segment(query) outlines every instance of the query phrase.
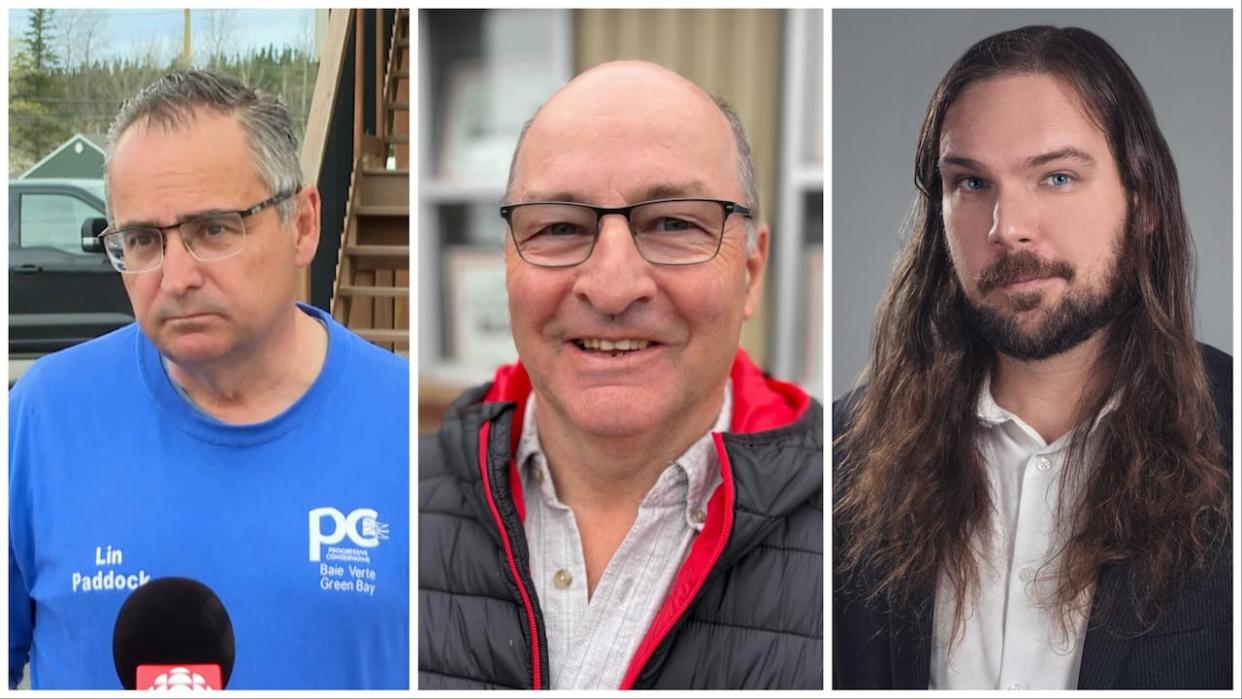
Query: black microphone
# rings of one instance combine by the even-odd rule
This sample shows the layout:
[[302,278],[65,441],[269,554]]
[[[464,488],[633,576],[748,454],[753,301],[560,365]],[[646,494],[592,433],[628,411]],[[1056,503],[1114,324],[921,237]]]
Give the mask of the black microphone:
[[224,689],[229,680],[234,662],[235,648],[232,624],[222,602],[212,590],[202,583],[189,578],[167,577],[152,580],[134,591],[122,606],[114,626],[113,651],[115,667],[124,689],[132,690],[173,688]]

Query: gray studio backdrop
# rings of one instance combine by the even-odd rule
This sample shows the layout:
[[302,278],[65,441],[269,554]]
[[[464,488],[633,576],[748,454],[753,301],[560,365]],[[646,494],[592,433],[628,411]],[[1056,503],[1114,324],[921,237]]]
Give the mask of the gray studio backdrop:
[[1102,36],[1126,60],[1146,90],[1177,165],[1184,203],[1198,254],[1196,325],[1199,340],[1231,352],[1232,324],[1232,207],[1231,156],[1232,22],[1229,10],[835,10],[832,15],[832,144],[832,397],[852,387],[865,364],[875,310],[885,288],[914,191],[913,166],[916,137],[928,102],[942,75],[969,46],[992,33],[1031,24],[1084,27]]

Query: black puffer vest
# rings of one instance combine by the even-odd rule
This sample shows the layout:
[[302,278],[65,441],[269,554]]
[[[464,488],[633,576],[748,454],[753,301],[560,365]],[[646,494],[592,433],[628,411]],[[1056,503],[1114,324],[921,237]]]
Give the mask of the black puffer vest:
[[[823,447],[821,406],[792,385],[767,380],[740,350],[732,370],[734,413],[730,432],[714,435],[724,481],[712,497],[705,524],[630,665],[621,688],[734,689],[820,689],[823,685],[822,515]],[[523,368],[517,364],[500,370],[494,383],[468,392],[452,406],[439,433],[420,442],[419,569],[419,689],[547,688],[549,674],[545,628],[529,571],[520,483],[512,460],[530,382]]]

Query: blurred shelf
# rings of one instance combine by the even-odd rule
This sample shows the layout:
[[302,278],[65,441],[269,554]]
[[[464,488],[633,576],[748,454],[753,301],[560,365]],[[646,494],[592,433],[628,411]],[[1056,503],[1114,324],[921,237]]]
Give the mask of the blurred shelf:
[[420,362],[418,378],[419,434],[428,434],[438,429],[447,408],[467,389],[491,380],[494,376],[497,366],[485,367],[454,362]]
[[485,366],[473,363],[454,361],[440,361],[429,363],[424,363],[419,369],[419,382],[449,388],[453,388],[459,391],[493,379],[499,364]]
[[820,164],[804,164],[791,173],[791,183],[794,188],[801,190],[823,190],[825,180],[823,166]]
[[[420,184],[419,197],[423,204],[455,203],[460,202],[488,202],[493,201],[499,206],[503,199],[505,192],[504,187],[496,185],[494,181],[487,183],[472,183],[435,180],[430,180]],[[503,181],[503,177],[497,181]]]
[[[418,274],[412,283],[420,300],[419,331],[420,391],[443,384],[437,403],[467,387],[491,379],[496,366],[465,366],[456,355],[464,345],[477,353],[480,339],[496,328],[470,326],[489,321],[480,315],[479,285],[495,284],[480,267],[459,269],[455,278],[449,268],[453,255],[471,246],[495,254],[507,230],[497,210],[504,198],[510,158],[524,121],[573,74],[573,9],[491,9],[425,10],[420,13],[419,63],[420,161],[418,192]],[[455,323],[470,327],[463,336],[454,335]],[[420,417],[420,429],[429,423]]]

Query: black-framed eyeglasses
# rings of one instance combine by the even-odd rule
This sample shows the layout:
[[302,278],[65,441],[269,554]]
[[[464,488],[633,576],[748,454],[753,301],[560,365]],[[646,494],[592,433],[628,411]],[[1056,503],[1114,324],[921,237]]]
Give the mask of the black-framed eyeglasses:
[[291,198],[300,192],[299,188],[279,194],[246,209],[232,211],[214,212],[188,218],[167,226],[138,226],[115,229],[107,228],[99,236],[114,268],[121,273],[140,273],[159,269],[163,264],[166,241],[165,231],[178,230],[183,244],[190,255],[200,262],[212,262],[237,255],[245,248],[246,234],[245,219]]
[[602,216],[617,214],[625,217],[639,254],[649,263],[661,265],[693,265],[709,261],[717,255],[724,235],[726,222],[731,213],[750,218],[751,209],[731,201],[699,198],[673,198],[642,202],[624,207],[608,208],[568,202],[534,202],[500,206],[500,216],[506,220],[518,255],[526,262],[540,267],[568,267],[583,263],[590,257],[598,237]]

